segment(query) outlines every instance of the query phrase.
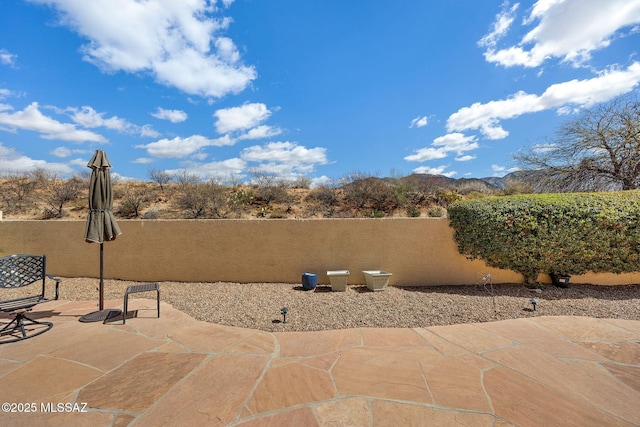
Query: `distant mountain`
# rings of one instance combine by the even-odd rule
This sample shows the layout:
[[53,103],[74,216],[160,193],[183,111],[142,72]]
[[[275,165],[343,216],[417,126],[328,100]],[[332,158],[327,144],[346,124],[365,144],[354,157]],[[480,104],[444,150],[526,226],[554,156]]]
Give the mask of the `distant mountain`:
[[433,193],[440,190],[445,191],[455,191],[466,194],[473,191],[490,193],[503,190],[509,186],[509,184],[518,181],[518,172],[514,172],[501,177],[469,178],[451,178],[443,175],[427,174],[413,174],[399,178],[381,178],[370,176],[358,179],[353,182],[345,184],[343,188],[353,185],[356,182],[363,184],[367,181],[369,186],[375,181],[384,181],[390,183],[402,183],[413,188],[418,188],[426,192]]
[[501,177],[469,178],[452,178],[441,175],[423,174],[413,174],[399,179],[400,180],[419,187],[431,190],[439,190],[437,189],[448,190],[455,189],[461,191],[491,191],[502,190],[508,186],[509,181],[517,180],[517,173],[514,172]]

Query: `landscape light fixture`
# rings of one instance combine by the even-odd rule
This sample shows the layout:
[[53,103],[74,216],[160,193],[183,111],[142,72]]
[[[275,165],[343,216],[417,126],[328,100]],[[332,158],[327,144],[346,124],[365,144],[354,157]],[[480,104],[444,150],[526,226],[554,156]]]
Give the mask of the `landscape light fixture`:
[[533,307],[533,311],[536,311],[536,306],[538,303],[539,302],[538,299],[534,298],[531,298],[529,302],[531,303]]
[[286,324],[286,315],[288,311],[288,309],[287,307],[283,307],[281,310],[281,314],[283,315],[283,324]]

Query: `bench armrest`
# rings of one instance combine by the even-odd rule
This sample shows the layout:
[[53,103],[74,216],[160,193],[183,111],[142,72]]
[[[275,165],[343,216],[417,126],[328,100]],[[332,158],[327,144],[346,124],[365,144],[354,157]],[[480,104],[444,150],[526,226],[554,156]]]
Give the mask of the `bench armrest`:
[[47,274],[46,273],[46,277],[47,277],[51,280],[55,281],[55,300],[58,300],[59,294],[59,284],[63,281],[59,278],[51,276],[53,275]]

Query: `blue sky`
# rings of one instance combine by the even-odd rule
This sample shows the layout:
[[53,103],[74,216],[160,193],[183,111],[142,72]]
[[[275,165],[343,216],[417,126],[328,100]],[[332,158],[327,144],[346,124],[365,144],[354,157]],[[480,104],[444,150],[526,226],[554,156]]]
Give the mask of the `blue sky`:
[[522,149],[542,149],[560,124],[576,118],[581,110],[640,89],[640,0],[547,0],[514,2],[499,0],[384,1],[301,0],[3,0],[0,6],[0,175],[44,167],[63,178],[84,170],[95,149],[105,149],[114,165],[112,172],[124,178],[147,179],[149,169],[192,173],[226,182],[248,181],[258,172],[272,173],[291,180],[304,175],[318,185],[355,173],[402,176],[415,172],[441,174],[457,178],[501,176],[516,168],[512,155]]

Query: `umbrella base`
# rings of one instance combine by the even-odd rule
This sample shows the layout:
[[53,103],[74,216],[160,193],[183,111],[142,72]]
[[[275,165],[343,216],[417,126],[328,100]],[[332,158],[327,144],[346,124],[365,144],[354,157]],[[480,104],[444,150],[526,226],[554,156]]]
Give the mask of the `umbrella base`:
[[92,312],[80,317],[79,321],[84,323],[95,322],[101,322],[106,323],[122,315],[122,311],[118,309],[105,309],[100,311]]

